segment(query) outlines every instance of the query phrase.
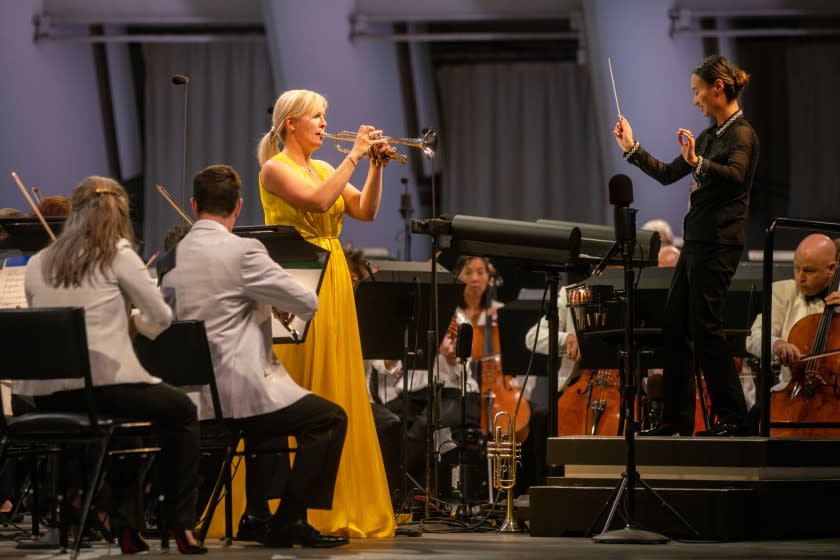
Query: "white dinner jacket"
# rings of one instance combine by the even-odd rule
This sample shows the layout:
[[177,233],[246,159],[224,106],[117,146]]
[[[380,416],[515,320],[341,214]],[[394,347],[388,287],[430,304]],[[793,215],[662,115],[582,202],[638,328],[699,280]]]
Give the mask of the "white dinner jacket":
[[[264,245],[259,240],[240,237],[230,232],[220,223],[210,220],[198,220],[176,247],[176,266],[163,277],[162,286],[164,297],[173,308],[178,320],[203,320],[207,331],[220,398],[225,417],[244,418],[269,413],[292,404],[310,392],[297,385],[273,354],[270,305],[289,312],[304,319],[312,318],[318,305],[317,294],[299,283],[271,259]],[[200,419],[212,418],[213,412],[209,392],[206,388],[197,403]]]

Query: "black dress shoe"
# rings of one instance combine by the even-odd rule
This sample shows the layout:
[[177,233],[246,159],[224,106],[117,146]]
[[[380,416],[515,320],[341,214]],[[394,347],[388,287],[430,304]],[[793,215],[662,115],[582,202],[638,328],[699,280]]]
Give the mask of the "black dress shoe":
[[267,519],[258,517],[252,514],[245,513],[240,519],[236,539],[246,541],[253,541],[262,543],[265,537]]
[[302,519],[289,523],[273,519],[269,521],[265,536],[264,544],[268,547],[291,547],[298,544],[303,547],[322,548],[330,548],[348,544],[349,540],[345,537],[333,535],[323,535]]
[[638,431],[637,435],[645,437],[650,436],[671,436],[680,433],[678,429],[672,425],[668,423],[663,423],[659,425],[645,430]]
[[718,422],[709,430],[699,431],[694,434],[698,437],[732,437],[730,436],[741,437],[752,435],[750,429],[743,423],[732,423]]

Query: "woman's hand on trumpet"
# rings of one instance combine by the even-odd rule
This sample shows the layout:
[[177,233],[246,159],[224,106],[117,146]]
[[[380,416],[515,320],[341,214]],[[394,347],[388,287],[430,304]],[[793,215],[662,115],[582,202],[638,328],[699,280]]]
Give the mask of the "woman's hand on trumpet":
[[383,131],[369,125],[361,125],[356,133],[353,145],[348,154],[348,156],[356,163],[367,155],[375,146],[385,144],[387,145],[386,140],[382,138]]

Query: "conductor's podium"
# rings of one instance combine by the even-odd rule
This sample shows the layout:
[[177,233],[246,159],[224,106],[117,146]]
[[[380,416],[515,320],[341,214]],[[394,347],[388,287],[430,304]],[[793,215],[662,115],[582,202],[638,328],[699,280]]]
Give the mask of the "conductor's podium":
[[[640,437],[635,440],[637,469],[642,480],[649,485],[700,534],[696,536],[666,507],[640,484],[636,484],[635,520],[640,527],[675,538],[730,541],[758,539],[836,537],[838,533],[835,516],[823,513],[840,494],[840,439],[774,439],[764,438]],[[547,463],[563,466],[564,476],[549,478],[546,485],[530,487],[527,515],[531,536],[576,536],[601,533],[606,516],[605,506],[625,469],[626,447],[624,438],[613,436],[568,436],[547,439]],[[612,528],[622,528],[621,515],[616,515]]]

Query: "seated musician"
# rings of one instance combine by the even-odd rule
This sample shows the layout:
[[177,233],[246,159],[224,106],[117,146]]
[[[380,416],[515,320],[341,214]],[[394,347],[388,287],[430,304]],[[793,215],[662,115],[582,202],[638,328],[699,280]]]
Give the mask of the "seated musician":
[[680,250],[674,243],[675,239],[670,225],[667,221],[660,219],[647,221],[640,229],[659,232],[661,245],[658,255],[658,267],[675,267],[680,254]]
[[[73,306],[84,307],[96,409],[103,414],[151,420],[165,437],[159,437],[161,470],[167,474],[164,482],[168,505],[167,523],[181,553],[207,553],[207,548],[197,546],[191,530],[195,523],[195,506],[199,451],[199,427],[195,406],[181,389],[169,385],[150,375],[138,362],[129,337],[129,323],[146,336],[154,338],[170,325],[172,314],[132,245],[133,238],[127,193],[115,180],[95,176],[84,179],[73,191],[71,212],[61,234],[51,245],[31,258],[25,274],[25,291],[28,304],[32,308]],[[110,521],[123,553],[138,553],[149,549],[139,532],[144,526],[141,466],[133,461],[117,461],[110,472],[111,506]],[[83,380],[58,380],[15,382],[15,393],[34,397],[35,407],[44,411],[87,411]],[[131,302],[138,312],[129,318],[125,308]]]
[[[236,419],[243,430],[246,450],[283,446],[290,435],[297,439],[297,452],[283,489],[271,485],[275,469],[289,470],[288,457],[275,461],[275,455],[258,455],[247,459],[246,479],[247,513],[255,522],[253,537],[268,546],[293,546],[329,547],[348,543],[346,538],[321,534],[307,523],[307,508],[331,509],[336,476],[346,431],[347,418],[342,408],[299,387],[272,354],[271,307],[308,319],[312,317],[318,306],[317,294],[296,281],[270,257],[262,242],[237,236],[231,232],[242,208],[240,176],[231,168],[220,164],[204,169],[194,177],[191,207],[198,220],[178,245],[175,267],[164,276],[161,288],[179,320],[204,320],[211,349],[224,416]],[[210,418],[209,393],[201,395],[199,418]],[[270,518],[267,499],[280,497],[283,502]]]
[[[406,371],[392,367],[396,371],[392,374],[379,376],[379,391],[388,397],[394,396],[385,405],[400,415],[406,405],[409,424],[407,435],[407,466],[409,474],[422,485],[425,479],[425,459],[428,415],[427,410],[428,370],[411,370],[405,380]],[[467,257],[460,259],[454,268],[465,285],[462,299],[453,318],[457,316],[475,326],[485,326],[486,316],[495,317],[495,310],[502,305],[493,299],[490,287],[491,269],[487,260],[480,257]],[[456,355],[456,339],[448,333],[442,340],[436,365],[435,378],[439,380],[439,390],[436,394],[438,417],[437,425],[441,428],[461,429],[461,397],[460,393],[462,365]],[[479,385],[475,378],[470,374],[467,378],[466,419],[467,426],[475,428],[480,424]],[[404,405],[404,399],[396,397],[403,391],[404,383],[409,387],[408,404]]]
[[[38,209],[41,215],[45,217],[67,216],[71,213],[72,207],[71,200],[62,195],[51,195],[43,198],[38,205]],[[33,212],[32,216],[37,215]]]
[[[571,310],[567,304],[567,288],[564,286],[559,289],[557,302],[559,313],[558,348],[561,354],[561,363],[558,373],[558,388],[560,392],[580,375],[579,363],[581,356]],[[547,396],[533,395],[531,399],[530,446],[530,458],[535,466],[532,483],[544,483],[546,474],[546,439],[548,435],[548,409]],[[543,316],[538,323],[532,326],[526,334],[525,343],[527,348],[535,353],[548,354],[549,331],[547,318]],[[540,401],[546,404],[536,405]]]
[[[840,292],[829,292],[831,280],[837,267],[836,259],[837,251],[833,240],[824,234],[812,234],[804,238],[797,247],[794,256],[794,279],[782,280],[773,283],[772,314],[770,333],[773,356],[782,365],[778,384],[771,388],[772,391],[783,391],[791,381],[791,371],[790,366],[802,356],[804,350],[787,341],[792,328],[799,320],[808,315],[822,313],[826,304],[833,305],[840,304]],[[761,345],[762,315],[756,317],[746,342],[747,351],[760,358]]]

